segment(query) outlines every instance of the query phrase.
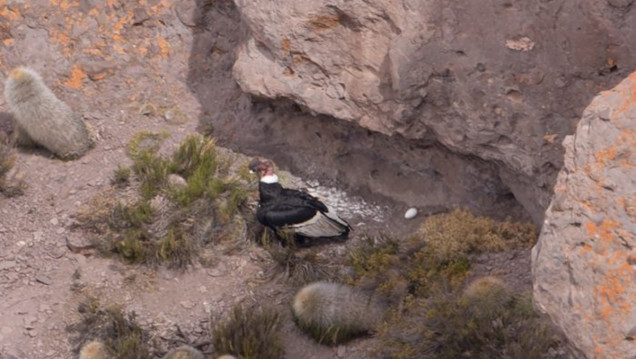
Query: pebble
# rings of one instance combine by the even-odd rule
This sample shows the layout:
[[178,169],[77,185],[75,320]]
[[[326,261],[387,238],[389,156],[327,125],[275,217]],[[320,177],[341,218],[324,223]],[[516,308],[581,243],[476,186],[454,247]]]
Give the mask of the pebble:
[[35,278],[36,281],[43,284],[48,285],[52,284],[52,280],[48,277],[44,275],[37,275]]
[[178,175],[174,174],[170,174],[167,178],[168,183],[176,187],[186,187],[187,185],[187,181],[182,177]]
[[3,270],[12,268],[18,264],[14,261],[2,261],[4,262],[0,262],[0,271]]
[[410,208],[405,212],[404,217],[406,219],[411,219],[415,217],[418,213],[417,209],[415,208]]
[[185,300],[187,301],[182,301],[181,300],[180,305],[186,309],[190,309],[194,308],[196,304],[190,301],[189,301]]

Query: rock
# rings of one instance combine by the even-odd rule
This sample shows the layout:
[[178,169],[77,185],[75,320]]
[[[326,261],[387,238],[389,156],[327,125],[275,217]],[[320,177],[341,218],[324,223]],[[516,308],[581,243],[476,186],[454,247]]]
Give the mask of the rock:
[[[537,308],[548,314],[563,331],[573,345],[588,358],[632,358],[636,351],[636,342],[630,339],[636,319],[636,250],[636,151],[636,71],[613,89],[599,94],[586,109],[574,135],[564,138],[565,164],[558,176],[553,200],[546,212],[545,220],[538,242],[532,252],[533,291]],[[611,115],[607,115],[607,108],[611,108]]]
[[193,302],[188,300],[184,300],[186,301],[181,301],[180,304],[183,308],[187,309],[191,309],[195,307],[196,305],[197,304]]
[[165,111],[163,116],[166,121],[171,124],[176,125],[184,124],[188,122],[188,116],[182,111],[177,107],[171,107]]
[[[433,138],[454,153],[468,154],[501,166],[501,179],[537,223],[541,223],[562,158],[563,150],[559,142],[545,143],[542,136],[551,135],[563,138],[572,132],[580,112],[599,88],[613,86],[619,78],[616,72],[636,66],[632,48],[628,46],[636,36],[630,0],[608,0],[610,5],[580,0],[562,3],[551,1],[528,3],[495,1],[490,3],[404,0],[395,1],[331,0],[304,1],[290,0],[236,0],[236,6],[250,32],[249,37],[239,48],[232,73],[243,91],[261,98],[290,100],[313,113],[327,115],[393,137],[396,142],[406,139],[425,144]],[[621,60],[608,76],[597,76],[610,56]],[[625,24],[611,19],[625,15]],[[444,184],[462,185],[446,180]]]
[[193,27],[197,25],[196,21],[197,11],[196,4],[192,2],[181,2],[176,5],[176,13],[178,18],[184,26]]
[[630,6],[633,2],[633,0],[608,0],[608,3],[612,6],[618,8],[626,8]]
[[17,262],[12,260],[2,260],[4,261],[0,262],[0,271],[13,268],[17,265]]
[[52,283],[52,281],[48,276],[44,275],[36,275],[35,280],[40,283],[47,285],[51,285]]
[[182,177],[176,174],[169,174],[167,178],[168,184],[169,184],[178,188],[183,188],[187,186],[187,181]]
[[157,111],[155,106],[153,104],[149,103],[145,103],[141,105],[139,110],[139,114],[147,116],[153,116],[155,115]]
[[530,51],[534,48],[535,44],[532,40],[527,37],[522,37],[518,39],[516,39],[506,40],[506,47],[512,50],[525,52],[526,51]]

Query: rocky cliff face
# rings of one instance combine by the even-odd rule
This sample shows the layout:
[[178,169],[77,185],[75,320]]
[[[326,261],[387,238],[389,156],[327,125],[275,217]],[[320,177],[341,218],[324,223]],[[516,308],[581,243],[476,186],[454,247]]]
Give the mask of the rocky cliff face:
[[617,73],[636,66],[632,42],[636,34],[636,15],[630,0],[590,1],[540,1],[530,2],[503,0],[484,2],[341,0],[301,1],[293,0],[235,0],[236,5],[249,29],[249,35],[242,45],[233,68],[234,75],[243,90],[259,97],[289,99],[313,112],[352,122],[373,131],[425,143],[437,141],[452,152],[471,155],[499,164],[501,179],[539,224],[549,200],[556,173],[562,165],[560,141],[572,132],[582,109],[599,89],[615,84]]
[[564,138],[565,164],[558,176],[554,197],[547,211],[540,238],[532,253],[535,301],[539,309],[549,314],[563,330],[573,344],[590,358],[636,358],[636,220],[636,72],[616,87],[597,96],[585,111],[574,135]]

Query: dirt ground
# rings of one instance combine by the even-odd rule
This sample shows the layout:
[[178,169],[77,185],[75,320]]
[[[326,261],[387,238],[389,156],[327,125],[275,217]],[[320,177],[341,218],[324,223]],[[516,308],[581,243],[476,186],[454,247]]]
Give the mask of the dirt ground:
[[[37,70],[56,94],[83,115],[84,119],[99,132],[100,139],[96,146],[79,160],[63,162],[40,150],[19,150],[16,168],[28,185],[24,195],[0,200],[0,357],[12,355],[20,359],[75,358],[66,327],[78,320],[77,305],[84,297],[71,287],[79,285],[105,302],[121,304],[126,310],[137,312],[141,325],[151,328],[166,350],[175,343],[177,325],[191,343],[200,340],[207,330],[210,314],[221,316],[237,303],[251,304],[266,299],[283,307],[287,306],[290,290],[281,285],[257,286],[268,263],[259,247],[255,245],[239,253],[221,256],[218,264],[210,268],[194,266],[183,272],[126,265],[118,261],[69,251],[66,241],[78,245],[87,243],[87,234],[73,228],[75,213],[96,194],[108,187],[115,168],[131,163],[125,153],[126,143],[140,130],[167,131],[172,135],[163,146],[169,149],[200,126],[201,106],[187,81],[197,6],[191,1],[140,0],[133,3],[114,1],[69,0],[16,2],[0,0],[0,81],[14,65],[27,65]],[[305,338],[288,319],[284,327],[286,358],[365,358],[372,339],[361,339],[340,347],[320,346]],[[381,230],[402,234],[413,230],[422,217],[408,223],[402,219],[403,209],[388,203],[370,203],[355,199],[360,206],[357,217],[347,216],[358,232]],[[529,252],[523,252],[488,257],[477,265],[475,272],[500,274],[520,289],[530,289]],[[327,254],[342,255],[347,244],[338,244],[321,249]],[[8,112],[8,105],[0,97],[0,112]]]

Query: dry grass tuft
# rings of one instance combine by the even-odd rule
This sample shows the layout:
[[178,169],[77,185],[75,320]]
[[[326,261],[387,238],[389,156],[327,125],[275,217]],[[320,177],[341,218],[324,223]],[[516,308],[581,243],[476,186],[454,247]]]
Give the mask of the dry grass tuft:
[[517,248],[530,248],[536,241],[538,234],[534,225],[529,223],[496,222],[489,218],[476,216],[464,209],[457,209],[452,212],[429,217],[422,225],[418,236],[423,238],[426,244],[434,248],[434,254],[441,260],[471,253],[494,252]]
[[229,318],[225,321],[213,326],[211,331],[214,349],[217,354],[230,354],[245,359],[277,359],[284,357],[284,351],[279,334],[281,327],[281,317],[279,313],[271,309],[265,308],[257,308],[253,307],[247,309],[237,306],[232,311]]
[[[170,157],[157,154],[166,135],[143,132],[134,137],[128,147],[128,152],[133,162],[132,168],[118,166],[112,182],[113,187],[104,194],[96,196],[94,200],[77,214],[80,225],[94,233],[94,244],[105,254],[116,254],[128,262],[155,265],[164,263],[171,267],[182,268],[193,262],[207,244],[231,240],[246,235],[245,222],[242,218],[249,190],[247,184],[228,174],[223,161],[217,154],[214,141],[197,135],[187,137]],[[182,179],[184,186],[171,185],[168,180],[169,174]]]
[[109,306],[103,307],[96,298],[89,297],[81,303],[78,309],[82,317],[80,322],[67,326],[67,330],[77,336],[72,340],[76,345],[77,351],[87,343],[96,340],[104,344],[106,351],[110,357],[121,359],[150,359],[150,352],[147,345],[150,336],[137,324],[135,313],[126,313],[118,306]]
[[112,180],[111,178],[111,183],[113,186],[120,187],[125,187],[129,185],[130,183],[131,172],[132,172],[130,168],[119,165],[117,169],[115,171]]
[[530,297],[513,295],[501,282],[492,278],[473,284],[463,291],[472,256],[484,252],[493,252],[532,247],[538,236],[532,224],[502,222],[498,223],[488,218],[474,216],[466,210],[456,210],[449,213],[432,216],[425,220],[418,233],[405,241],[399,241],[385,235],[363,237],[360,245],[350,250],[350,259],[355,273],[349,282],[363,288],[373,289],[387,298],[394,308],[391,318],[381,325],[377,335],[380,340],[379,357],[400,358],[523,357],[538,358],[556,343],[550,329],[532,310]]
[[12,141],[7,136],[0,132],[0,193],[8,197],[11,197],[23,194],[26,187],[24,181],[18,178],[10,178],[9,174],[12,168],[14,167],[16,159],[16,153]]
[[381,343],[375,348],[380,357],[402,359],[417,357],[446,359],[465,358],[519,358],[538,359],[544,357],[550,348],[558,345],[558,340],[546,322],[533,311],[530,296],[515,295],[503,286],[495,284],[488,289],[470,294],[448,293],[426,299],[420,298],[407,300],[402,313],[395,313],[392,319],[380,326],[378,335]]
[[294,286],[302,285],[317,281],[330,280],[335,280],[337,276],[331,269],[326,261],[319,258],[315,252],[311,250],[298,251],[294,246],[282,246],[275,242],[264,246],[273,261],[273,265],[266,274],[270,278],[278,277],[283,279]]

